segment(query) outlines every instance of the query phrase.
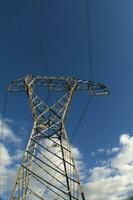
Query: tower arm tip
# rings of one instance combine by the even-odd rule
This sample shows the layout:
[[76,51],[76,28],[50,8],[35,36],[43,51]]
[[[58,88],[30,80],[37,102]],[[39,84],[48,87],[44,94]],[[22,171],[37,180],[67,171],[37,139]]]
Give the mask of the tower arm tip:
[[89,90],[90,94],[90,95],[95,96],[107,96],[109,95],[109,91],[107,87],[101,83],[97,83],[92,81],[86,81],[78,80],[77,83],[77,90]]
[[16,92],[21,91],[25,91],[25,83],[24,85],[25,79],[23,78],[19,79],[18,79],[10,82],[9,86],[7,91],[10,92]]
[[110,93],[107,87],[104,85],[100,83],[94,83],[94,85],[90,86],[89,91],[90,89],[90,94],[94,96],[109,96]]

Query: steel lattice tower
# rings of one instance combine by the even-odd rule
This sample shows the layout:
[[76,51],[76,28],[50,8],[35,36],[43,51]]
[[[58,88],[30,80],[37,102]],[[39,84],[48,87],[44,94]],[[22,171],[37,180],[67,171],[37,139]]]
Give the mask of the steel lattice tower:
[[[101,84],[88,81],[84,81],[69,77],[68,78],[60,77],[36,76],[31,76],[27,75],[26,77],[11,82],[9,88],[9,92],[20,91],[26,91],[29,100],[30,106],[32,112],[34,123],[30,138],[23,156],[22,162],[17,176],[16,182],[12,191],[11,200],[32,200],[36,199],[45,200],[85,200],[85,198],[80,182],[78,174],[73,157],[72,156],[71,149],[64,124],[65,124],[66,114],[68,110],[72,97],[76,90],[89,90],[91,95],[108,95],[108,90],[105,86]],[[49,90],[53,92],[58,91],[64,91],[63,95],[57,102],[50,106],[44,101],[40,98],[36,92],[36,86],[41,86],[48,87]]]

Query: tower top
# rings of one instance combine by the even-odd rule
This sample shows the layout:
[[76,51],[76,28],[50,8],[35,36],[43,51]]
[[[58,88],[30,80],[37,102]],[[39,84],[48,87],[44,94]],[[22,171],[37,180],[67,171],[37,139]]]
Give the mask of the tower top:
[[90,94],[91,95],[98,96],[104,96],[109,95],[109,91],[107,87],[101,83],[85,80],[81,80],[70,76],[68,77],[47,76],[42,75],[36,76],[32,75],[28,75],[24,77],[16,80],[13,80],[10,84],[8,90],[10,92],[25,91],[26,87],[26,85],[33,86],[46,86],[52,91],[69,91],[75,84],[76,86],[76,90],[89,90]]

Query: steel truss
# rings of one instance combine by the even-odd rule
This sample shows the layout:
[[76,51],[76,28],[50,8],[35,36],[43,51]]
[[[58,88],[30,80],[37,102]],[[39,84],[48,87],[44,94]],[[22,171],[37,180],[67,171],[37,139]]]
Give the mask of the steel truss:
[[[76,90],[89,90],[91,95],[107,95],[109,94],[108,90],[105,86],[101,84],[88,81],[84,81],[69,77],[67,78],[59,77],[37,76],[31,76],[27,75],[26,77],[11,82],[9,88],[9,92],[26,91],[29,101],[34,121],[32,132],[25,151],[23,157],[22,161],[17,177],[15,185],[12,191],[11,200],[32,200],[36,199],[45,200],[85,200],[84,192],[83,193],[75,163],[71,151],[71,147],[69,143],[66,131],[65,126],[64,127],[67,112],[73,95]],[[62,97],[55,103],[51,106],[50,106],[38,96],[35,90],[37,86],[43,86],[48,87],[49,90],[54,92],[57,91],[63,91],[64,93]]]

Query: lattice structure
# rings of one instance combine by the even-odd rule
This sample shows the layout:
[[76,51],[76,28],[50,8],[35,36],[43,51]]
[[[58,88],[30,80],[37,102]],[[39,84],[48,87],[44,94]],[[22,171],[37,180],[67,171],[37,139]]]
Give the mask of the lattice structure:
[[[15,185],[12,192],[11,200],[32,200],[36,199],[45,200],[85,200],[85,198],[80,182],[73,157],[71,152],[71,148],[68,139],[64,124],[67,112],[73,95],[76,90],[89,90],[91,95],[108,95],[108,90],[104,85],[96,83],[89,81],[84,81],[69,77],[67,78],[59,77],[37,76],[36,77],[27,75],[29,76],[14,81],[10,83],[9,90],[10,92],[17,91],[26,91],[29,101],[34,121],[32,132],[26,148],[18,174]],[[64,91],[63,96],[55,103],[51,106],[48,105],[47,102],[41,100],[36,92],[36,86],[41,86],[48,87],[49,90],[54,92],[57,91]]]

